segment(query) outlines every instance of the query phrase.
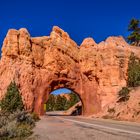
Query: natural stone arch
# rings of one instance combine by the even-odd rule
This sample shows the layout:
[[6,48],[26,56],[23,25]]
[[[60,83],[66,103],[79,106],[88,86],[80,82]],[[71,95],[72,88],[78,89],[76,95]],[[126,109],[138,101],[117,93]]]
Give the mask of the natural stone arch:
[[[38,90],[36,88],[36,91],[40,91],[41,92],[37,92],[37,95],[34,104],[34,111],[39,114],[42,115],[45,113],[43,107],[44,103],[46,103],[48,99],[50,93],[55,90],[61,88],[65,88],[69,89],[73,91],[79,96],[82,103],[82,115],[90,115],[97,112],[101,109],[100,99],[96,96],[96,88],[95,91],[95,95],[90,88],[90,91],[89,89],[87,94],[86,92],[86,88],[84,91],[82,84],[80,80],[79,81],[75,80],[75,81],[70,79],[64,78],[59,78],[57,79],[52,80],[45,86],[40,86]],[[92,99],[94,100],[89,100]],[[44,85],[43,83],[42,85]],[[85,86],[84,87],[85,89]]]
[[70,38],[68,34],[58,27],[54,26],[50,36],[36,37],[32,38],[26,29],[15,30],[13,29],[9,30],[4,41],[2,48],[2,56],[0,62],[0,100],[4,97],[8,86],[10,82],[14,80],[18,86],[26,109],[30,111],[33,111],[41,115],[43,114],[42,107],[43,102],[47,100],[49,94],[53,89],[61,87],[65,87],[73,90],[80,96],[84,106],[83,111],[83,115],[91,115],[98,112],[102,111],[104,107],[109,105],[117,99],[118,92],[121,88],[126,86],[127,76],[127,72],[129,57],[132,51],[139,58],[140,49],[133,46],[128,45],[122,37],[109,37],[104,41],[98,44],[91,38],[84,39],[81,45],[79,46]]
[[74,86],[73,87],[74,83],[73,82],[68,80],[69,79],[65,79],[61,78],[62,79],[56,79],[50,82],[49,84],[49,88],[46,88],[46,92],[44,92],[43,96],[42,100],[43,98],[41,109],[37,109],[41,112],[38,113],[41,114],[41,115],[45,113],[43,109],[44,102],[45,104],[48,100],[49,96],[53,91],[63,88],[65,88],[69,90],[74,92],[74,94],[77,94],[82,104],[82,112],[81,116],[82,115],[85,113],[83,100],[80,93],[79,93],[78,89]]

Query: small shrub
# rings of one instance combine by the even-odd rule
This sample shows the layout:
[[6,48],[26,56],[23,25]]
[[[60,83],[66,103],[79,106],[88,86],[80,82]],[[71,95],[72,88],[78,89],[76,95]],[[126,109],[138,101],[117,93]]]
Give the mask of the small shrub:
[[22,124],[18,126],[17,129],[17,137],[26,137],[31,135],[32,133],[31,127],[29,125],[25,124]]
[[24,137],[28,137],[31,133],[32,135],[32,129],[35,125],[35,122],[33,118],[32,119],[32,115],[27,112],[23,111],[17,111],[13,113],[5,112],[6,113],[0,112],[0,138],[5,139],[10,139],[15,138],[19,139]]
[[35,121],[39,121],[40,119],[38,115],[34,112],[30,115],[32,115],[32,117]]
[[25,111],[18,111],[16,114],[16,120],[18,123],[27,124],[31,126],[32,127],[34,127],[35,123],[35,121],[32,117],[32,115]]
[[129,94],[130,90],[126,87],[123,87],[119,92],[118,97],[119,95],[119,99],[118,102],[125,102],[129,100],[130,95]]
[[13,112],[19,109],[19,110],[23,110],[24,107],[23,106],[22,98],[21,97],[18,89],[15,82],[11,82],[11,83],[7,89],[7,92],[5,96],[1,101],[1,110],[9,112]]
[[7,135],[8,138],[12,138],[17,137],[17,131],[16,133],[17,129],[17,122],[14,120],[10,120],[12,121],[8,122],[8,124],[3,127],[4,129],[5,131],[6,129]]
[[113,108],[108,108],[108,112],[111,113],[115,113],[115,109]]

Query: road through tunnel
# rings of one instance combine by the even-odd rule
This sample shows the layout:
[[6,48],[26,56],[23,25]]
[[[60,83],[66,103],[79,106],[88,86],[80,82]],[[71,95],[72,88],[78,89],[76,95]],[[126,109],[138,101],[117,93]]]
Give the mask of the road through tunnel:
[[79,95],[72,90],[71,90],[67,88],[60,88],[55,90],[49,94],[49,97],[47,101],[44,105],[44,111],[45,111],[47,115],[55,115],[53,116],[62,115],[66,115],[66,116],[70,115],[74,116],[78,115],[82,115],[82,108],[83,104],[81,99]]
[[[62,109],[61,106],[59,109],[55,109],[61,111],[68,110],[70,107],[77,108],[73,110],[75,110],[76,111],[70,114],[74,115],[78,114],[79,115],[90,115],[98,112],[100,108],[99,100],[94,92],[94,89],[93,91],[91,87],[90,89],[90,84],[88,90],[87,90],[87,86],[86,88],[84,87],[82,88],[80,87],[78,82],[76,84],[74,81],[64,78],[59,78],[61,79],[56,79],[51,81],[47,87],[44,87],[44,90],[39,90],[40,91],[41,91],[38,95],[36,99],[34,111],[38,114],[40,115],[44,115],[46,111],[47,108],[49,112],[49,110],[47,104],[46,104],[49,99],[49,96],[53,97],[51,93],[59,89],[63,89],[64,88],[72,92],[73,93],[72,96],[78,97],[78,100],[82,102],[75,102],[74,102],[76,106],[73,104],[67,108],[66,107]],[[86,90],[87,91],[89,92],[87,94]],[[65,105],[68,106],[68,105],[69,104]],[[87,85],[83,85],[85,86]],[[40,88],[42,89],[42,87]],[[96,89],[95,90],[96,92]],[[61,98],[60,99],[61,101]]]

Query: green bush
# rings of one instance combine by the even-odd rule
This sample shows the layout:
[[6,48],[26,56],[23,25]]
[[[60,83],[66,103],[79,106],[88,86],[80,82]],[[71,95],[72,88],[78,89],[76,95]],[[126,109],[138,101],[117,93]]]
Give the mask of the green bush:
[[118,102],[123,102],[128,101],[130,96],[129,93],[130,91],[127,87],[132,87],[135,87],[140,86],[140,59],[135,56],[134,53],[131,53],[129,60],[128,67],[128,73],[127,86],[122,88],[119,92],[118,95],[119,99]]
[[55,106],[54,105],[54,110],[58,111],[62,111],[65,110],[65,105],[67,101],[66,97],[65,97],[58,95],[56,99]]
[[76,103],[80,101],[80,99],[78,95],[72,92],[71,94],[70,92],[70,107],[71,107],[76,104]]
[[130,95],[129,94],[130,90],[126,87],[123,87],[119,92],[118,97],[119,95],[119,99],[118,102],[124,102],[129,100]]
[[140,86],[140,60],[136,57],[135,57],[133,53],[130,55],[130,57],[128,67],[128,78],[127,83],[128,87],[135,87]]
[[39,116],[38,116],[34,111],[31,115],[35,122],[40,120]]
[[70,97],[69,101],[68,99],[65,105],[65,110],[67,110],[80,101],[80,99],[78,95],[73,92],[72,91],[69,95]]
[[30,125],[24,124],[22,124],[18,126],[17,129],[17,137],[21,137],[19,138],[23,137],[26,137],[31,135],[32,133],[32,131]]
[[49,98],[46,104],[46,110],[49,111],[53,111],[54,110],[55,102],[55,97],[52,93],[50,96],[49,94]]
[[35,125],[35,122],[33,118],[32,119],[32,115],[27,112],[23,111],[17,111],[13,113],[5,112],[0,112],[0,138],[4,140],[9,139],[15,138],[19,139],[22,138],[27,137],[32,134],[32,129]]
[[1,100],[0,107],[1,105],[1,110],[11,112],[13,112],[17,110],[23,110],[24,106],[23,105],[22,99],[21,97],[18,89],[15,82],[10,82],[12,83],[8,86],[7,91],[5,97]]
[[27,124],[31,126],[32,127],[36,126],[35,125],[35,121],[32,116],[31,114],[30,114],[26,111],[19,111],[15,114],[16,116],[16,121],[21,124],[22,123],[23,124]]

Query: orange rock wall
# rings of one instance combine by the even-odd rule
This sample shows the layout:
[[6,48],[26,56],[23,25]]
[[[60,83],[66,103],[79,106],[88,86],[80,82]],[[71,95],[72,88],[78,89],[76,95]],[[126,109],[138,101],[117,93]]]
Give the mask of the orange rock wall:
[[36,37],[32,38],[26,29],[15,30],[13,29],[9,30],[3,43],[2,50],[2,56],[0,62],[0,100],[4,97],[8,85],[14,80],[17,84],[20,90],[25,107],[27,110],[34,111],[42,116],[44,112],[43,105],[47,100],[50,93],[51,92],[56,89],[65,87],[70,89],[77,93],[80,97],[83,105],[83,115],[90,115],[97,112],[102,111],[102,108],[115,100],[117,96],[117,92],[122,88],[120,87],[126,86],[128,61],[131,53],[132,52],[139,56],[140,49],[138,48],[129,46],[122,37],[110,37],[106,39],[106,41],[96,44],[92,38],[87,38],[83,41],[81,45],[79,46],[70,38],[68,34],[58,27],[54,26],[50,36]]

